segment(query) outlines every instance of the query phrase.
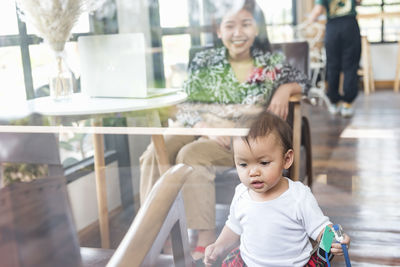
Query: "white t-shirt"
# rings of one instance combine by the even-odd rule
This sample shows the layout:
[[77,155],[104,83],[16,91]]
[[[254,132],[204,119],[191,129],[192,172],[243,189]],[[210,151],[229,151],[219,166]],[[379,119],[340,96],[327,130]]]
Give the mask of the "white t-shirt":
[[303,266],[308,262],[312,248],[309,237],[315,240],[326,225],[331,224],[328,217],[324,216],[315,198],[312,194],[309,188],[300,182],[295,182],[289,179],[289,189],[276,199],[263,202],[258,202],[251,199],[247,187],[240,183],[236,188],[235,193],[230,209],[230,214],[226,223],[227,227],[240,236],[240,249],[241,255],[245,263],[250,267],[263,266]]

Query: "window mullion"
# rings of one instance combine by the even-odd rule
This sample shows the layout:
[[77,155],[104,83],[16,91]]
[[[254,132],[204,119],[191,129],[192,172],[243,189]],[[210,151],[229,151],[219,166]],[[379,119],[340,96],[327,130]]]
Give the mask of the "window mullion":
[[[159,9],[159,5],[158,0],[149,0],[149,12],[151,32],[151,44],[152,48],[158,48],[158,47],[162,48],[162,37],[160,29],[161,29]],[[156,86],[165,87],[164,65],[163,60],[163,55],[162,50],[153,54],[154,78]]]
[[31,64],[29,49],[29,39],[27,34],[26,25],[25,23],[21,21],[17,11],[17,13],[18,27],[20,39],[19,45],[20,45],[22,61],[23,69],[24,80],[26,93],[26,97],[27,99],[31,99],[35,98],[34,90],[33,85],[32,71]]

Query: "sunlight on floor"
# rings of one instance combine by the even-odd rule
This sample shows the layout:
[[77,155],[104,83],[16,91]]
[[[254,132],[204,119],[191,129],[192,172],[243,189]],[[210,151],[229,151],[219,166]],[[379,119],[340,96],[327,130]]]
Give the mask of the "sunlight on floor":
[[396,139],[400,139],[400,129],[397,128],[391,129],[374,128],[364,129],[349,127],[347,127],[342,133],[340,137],[341,138],[369,138]]

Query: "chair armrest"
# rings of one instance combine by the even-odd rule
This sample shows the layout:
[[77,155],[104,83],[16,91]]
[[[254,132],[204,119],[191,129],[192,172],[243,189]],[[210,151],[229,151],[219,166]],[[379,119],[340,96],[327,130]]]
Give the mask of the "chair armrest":
[[291,96],[290,95],[289,102],[295,102],[293,103],[300,102],[303,96],[301,93],[297,93],[299,94],[295,94]]
[[[107,266],[111,267],[118,266],[139,266],[145,258],[152,247],[162,227],[166,223],[166,218],[186,179],[189,172],[192,171],[192,167],[183,164],[179,164],[167,171],[158,181],[154,186],[146,200],[140,209],[128,231],[109,262]],[[165,233],[165,240],[169,234]],[[170,222],[172,227],[175,222]]]

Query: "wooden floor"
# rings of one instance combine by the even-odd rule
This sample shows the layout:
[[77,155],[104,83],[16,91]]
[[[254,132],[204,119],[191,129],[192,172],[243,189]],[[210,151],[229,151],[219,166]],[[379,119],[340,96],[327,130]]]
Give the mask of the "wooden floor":
[[[350,119],[344,119],[339,116],[332,116],[324,109],[316,107],[306,109],[311,115],[314,181],[313,191],[323,211],[331,218],[332,222],[341,224],[345,230],[352,238],[350,253],[353,266],[400,266],[400,119],[400,94],[395,94],[391,91],[379,91],[369,96],[359,95],[355,105],[356,112],[354,117]],[[336,258],[334,266],[346,266]]]
[[[312,189],[324,213],[331,218],[332,222],[341,224],[352,239],[350,251],[352,266],[400,266],[400,115],[400,94],[396,94],[391,91],[379,91],[367,97],[361,93],[355,103],[356,112],[354,118],[348,119],[330,115],[323,107],[304,106],[305,110],[309,115],[312,130],[314,184]],[[131,208],[114,216],[111,222],[111,241],[112,247],[116,248],[133,217]],[[80,237],[81,245],[86,246],[98,247],[100,243],[98,236],[98,230],[84,232]],[[333,266],[345,266],[340,257],[336,257]]]

